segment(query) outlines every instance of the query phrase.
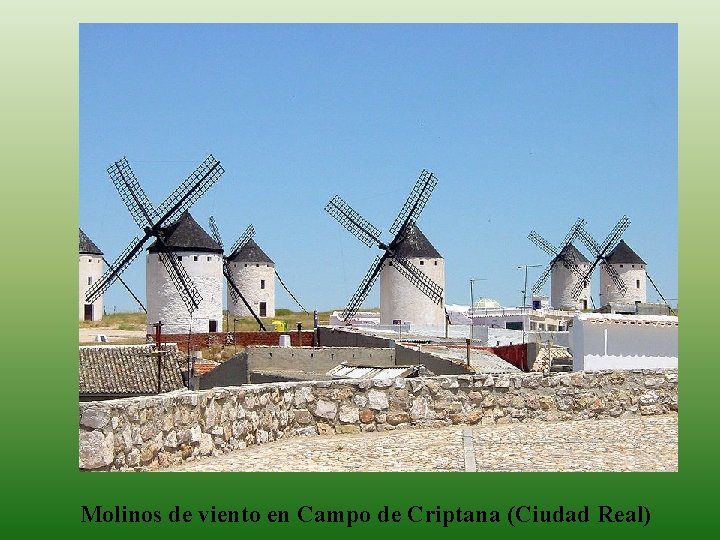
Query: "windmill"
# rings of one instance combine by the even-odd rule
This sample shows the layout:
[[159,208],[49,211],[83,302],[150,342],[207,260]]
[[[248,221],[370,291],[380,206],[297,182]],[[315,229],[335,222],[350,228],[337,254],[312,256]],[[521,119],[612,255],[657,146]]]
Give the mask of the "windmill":
[[[415,224],[437,183],[437,178],[429,171],[423,169],[404,205],[391,226],[390,232],[393,236],[392,240],[387,244],[380,240],[380,230],[365,219],[336,194],[324,208],[330,215],[368,247],[377,246],[382,252],[375,259],[342,314],[342,319],[347,322],[356,314],[381,272],[395,270],[417,290],[433,304],[440,306],[440,324],[444,322],[443,301],[443,288],[411,261],[418,252],[424,252],[428,259],[435,259],[435,267],[441,257]],[[395,294],[393,300],[400,300],[407,294]],[[444,281],[444,270],[441,264],[439,275]],[[423,307],[415,305],[416,310]],[[385,296],[381,288],[381,297]],[[381,313],[381,318],[388,316]]]
[[578,288],[574,286],[582,281],[589,261],[577,250],[572,243],[579,234],[585,222],[582,218],[578,218],[565,237],[559,247],[554,246],[534,230],[528,235],[529,239],[549,255],[553,257],[544,271],[532,287],[533,294],[539,294],[548,277],[552,274],[551,287],[551,306],[562,309],[577,309],[577,307],[587,307],[587,301],[590,295],[587,285]]
[[[254,236],[255,232],[253,225],[251,223],[246,229],[242,235],[237,239],[230,249],[229,256],[223,255],[223,275],[225,276],[228,286],[228,294],[234,305],[241,300],[247,309],[255,319],[262,331],[266,331],[266,328],[241,291],[234,279],[230,266],[229,259],[244,246]],[[213,216],[209,217],[209,224],[213,237],[223,250],[224,249],[219,229]],[[230,305],[227,310],[230,311]]]
[[113,163],[107,170],[111,179],[134,221],[143,232],[141,237],[134,237],[116,260],[110,264],[101,277],[86,293],[86,303],[90,303],[103,294],[134,260],[149,240],[153,238],[158,249],[158,255],[182,301],[191,315],[199,307],[202,297],[176,254],[166,246],[164,241],[166,228],[175,222],[217,181],[224,171],[219,161],[210,154],[185,181],[177,187],[157,209],[153,207],[139,183],[125,157]]
[[[578,235],[594,257],[594,261],[584,273],[581,281],[579,281],[572,290],[580,289],[590,283],[592,272],[598,264],[602,264],[605,271],[616,288],[617,292],[620,296],[624,296],[627,291],[627,286],[613,265],[608,263],[608,259],[612,251],[614,251],[621,241],[621,237],[624,232],[630,225],[630,221],[627,216],[623,216],[616,224],[601,244],[598,244],[596,240],[588,233],[583,224],[578,229]],[[604,296],[603,292],[603,284],[601,284],[601,289],[600,293],[601,301]]]

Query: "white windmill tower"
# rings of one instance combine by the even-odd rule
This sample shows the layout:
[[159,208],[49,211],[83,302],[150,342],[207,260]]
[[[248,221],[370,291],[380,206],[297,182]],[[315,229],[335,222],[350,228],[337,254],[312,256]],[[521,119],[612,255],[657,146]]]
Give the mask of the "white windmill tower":
[[380,230],[366,220],[337,195],[326,205],[325,210],[368,247],[378,246],[383,253],[377,256],[343,313],[341,318],[347,322],[356,314],[378,277],[382,274],[380,296],[381,324],[392,324],[398,320],[415,324],[443,326],[445,321],[444,304],[444,263],[442,257],[417,227],[416,222],[437,183],[437,178],[429,171],[423,169],[412,191],[390,229],[393,239],[387,244],[380,240]]
[[[442,302],[437,303],[415,286],[397,268],[397,264],[391,259],[385,262],[380,274],[380,324],[395,324],[399,321],[420,325],[443,326],[445,321],[444,304],[444,292]],[[444,290],[445,283],[444,260],[440,254],[416,225],[411,222],[404,240],[395,251],[395,256],[405,259],[415,266],[433,282]]]
[[590,268],[590,262],[571,242],[580,234],[580,230],[584,223],[584,219],[578,218],[569,231],[559,248],[554,246],[536,232],[531,230],[528,238],[545,252],[553,257],[543,273],[537,280],[532,289],[533,294],[539,295],[543,286],[548,278],[551,277],[551,305],[557,309],[573,311],[581,309],[587,309],[591,301],[591,295],[590,280],[583,280]]
[[81,229],[79,229],[79,320],[92,321],[101,320],[103,315],[103,296],[101,295],[91,302],[86,302],[86,295],[91,286],[99,280],[103,273],[103,253]]
[[[163,332],[172,333],[203,332],[217,332],[221,330],[223,289],[223,256],[222,249],[186,210],[176,221],[163,229],[162,242],[156,241],[148,249],[146,276],[146,286],[148,317],[148,332],[151,332],[151,325],[159,321],[163,323]],[[192,282],[201,299],[191,315],[184,300],[177,290],[177,285],[168,272],[167,265],[163,260],[169,253],[186,272],[186,281]]]
[[[580,278],[577,271],[584,273],[590,268],[590,262],[573,244],[569,242],[552,262],[551,281],[551,305],[557,309],[573,311],[587,309],[591,302],[591,282],[586,282],[575,299],[572,292]],[[573,264],[566,264],[570,260]]]
[[[600,302],[603,307],[611,302],[633,303],[638,302],[645,303],[647,299],[646,278],[646,262],[621,239],[618,244],[604,259],[600,264]],[[608,272],[608,266],[612,267],[615,273],[626,287],[624,291],[617,285],[616,280],[612,275],[613,271]]]
[[[258,245],[253,238],[249,238],[245,243],[228,256],[228,261],[233,278],[243,296],[260,317],[275,317],[275,263]],[[250,312],[243,302],[238,299],[230,298],[229,311],[232,316],[241,317],[251,316]]]

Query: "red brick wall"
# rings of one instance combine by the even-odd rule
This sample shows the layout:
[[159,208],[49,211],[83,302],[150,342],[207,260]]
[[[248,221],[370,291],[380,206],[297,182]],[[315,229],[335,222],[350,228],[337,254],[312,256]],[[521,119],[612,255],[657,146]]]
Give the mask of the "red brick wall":
[[[161,343],[177,343],[180,350],[187,350],[189,341],[190,350],[197,350],[205,348],[211,345],[234,345],[242,347],[256,345],[279,346],[280,335],[290,335],[291,346],[313,346],[313,331],[302,331],[300,338],[297,331],[279,332],[272,331],[264,332],[258,331],[256,332],[229,332],[182,334],[162,334],[160,339]],[[147,337],[154,342],[155,338],[154,334]]]

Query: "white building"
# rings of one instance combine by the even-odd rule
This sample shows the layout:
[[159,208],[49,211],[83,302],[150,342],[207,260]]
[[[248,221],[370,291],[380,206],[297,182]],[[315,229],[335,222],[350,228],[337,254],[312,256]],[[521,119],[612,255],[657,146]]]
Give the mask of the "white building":
[[[600,305],[604,306],[612,302],[631,303],[640,302],[647,303],[646,274],[646,264],[622,239],[600,265]],[[606,267],[606,263],[612,266],[626,285],[627,289],[624,295],[620,292],[608,273]]]
[[411,224],[405,239],[399,246],[395,255],[407,259],[439,286],[443,288],[443,296],[441,304],[436,304],[392,266],[392,259],[386,262],[380,274],[380,308],[382,325],[398,324],[394,321],[419,325],[430,325],[444,328],[445,323],[444,300],[445,279],[443,258],[416,225]]
[[[590,304],[591,294],[590,280],[582,289],[577,299],[570,294],[582,276],[585,276],[590,268],[590,261],[576,248],[571,244],[567,244],[551,263],[551,304],[556,309],[572,311],[587,309]],[[580,275],[572,271],[567,263],[576,265]]]
[[[239,249],[228,257],[228,262],[233,281],[245,299],[259,317],[275,317],[275,268],[274,263],[257,244],[254,240],[250,239]],[[230,316],[239,317],[252,316],[240,297],[235,302],[228,294],[228,308]]]
[[222,330],[223,270],[223,255],[220,247],[186,211],[172,224],[165,228],[164,245],[173,252],[202,297],[199,307],[191,315],[158,255],[161,248],[157,241],[148,248],[146,276],[147,312],[148,334],[153,332],[153,325],[159,321],[163,322],[162,333],[215,332]]
[[629,315],[586,313],[574,316],[570,329],[570,348],[573,358],[573,371],[617,370],[622,369],[678,368],[678,318],[674,316],[648,315]]
[[103,253],[81,229],[79,229],[79,320],[92,321],[101,320],[103,315],[103,295],[90,304],[85,303],[86,294],[90,287],[102,276],[103,270]]

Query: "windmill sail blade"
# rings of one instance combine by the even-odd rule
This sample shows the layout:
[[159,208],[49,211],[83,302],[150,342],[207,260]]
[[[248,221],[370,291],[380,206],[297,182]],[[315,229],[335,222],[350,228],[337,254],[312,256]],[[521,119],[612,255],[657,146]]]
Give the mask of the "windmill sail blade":
[[252,224],[250,224],[239,238],[235,242],[232,246],[228,254],[231,255],[235,253],[245,245],[255,234],[255,230]]
[[219,178],[225,172],[220,163],[211,154],[202,163],[161,205],[155,212],[155,226],[163,226],[174,221],[206,192]]
[[625,295],[627,291],[627,286],[626,284],[619,275],[617,271],[613,266],[609,264],[604,265],[605,270],[615,285],[617,289],[621,296]]
[[578,230],[578,235],[586,246],[590,251],[595,258],[601,256],[601,247],[595,240],[587,231],[583,225]]
[[627,216],[623,216],[615,226],[601,246],[600,252],[603,256],[610,250],[614,248],[619,241],[621,236],[630,225],[630,221]]
[[158,252],[160,260],[166,269],[170,278],[187,308],[190,315],[199,307],[202,297],[182,264],[175,253],[169,250]]
[[555,257],[559,254],[559,251],[551,244],[535,231],[534,230],[529,233],[528,238],[539,247],[548,254]]
[[[118,273],[117,279],[124,287],[132,297],[139,305],[143,311],[148,312],[146,308],[140,300],[134,293],[126,282],[122,278]],[[102,259],[104,263],[109,266],[108,262],[103,256]]]
[[326,204],[325,211],[327,212],[338,221],[341,225],[355,236],[368,247],[372,247],[380,244],[380,230],[365,219],[356,211],[347,204],[340,196],[336,195]]
[[120,160],[115,162],[107,170],[108,173],[122,200],[126,206],[133,219],[140,228],[152,227],[155,212],[150,202],[129,165],[128,160],[124,157]]
[[374,284],[386,259],[390,257],[386,252],[385,254],[376,256],[367,273],[342,314],[342,319],[346,321],[353,317],[357,312]]
[[436,304],[441,305],[443,297],[443,289],[411,262],[407,259],[402,257],[394,257],[393,260],[395,268],[424,294]]
[[209,221],[209,226],[211,230],[212,236],[213,238],[220,247],[220,248],[224,250],[224,248],[218,227],[213,216],[210,216]]
[[579,274],[579,278],[574,285],[570,292],[571,297],[578,301],[581,291],[589,285],[593,271],[597,264],[598,260],[597,259],[590,267],[586,272]]
[[390,234],[395,235],[406,226],[409,222],[416,222],[425,206],[432,192],[437,184],[437,179],[434,174],[424,169],[419,177],[403,207],[390,228]]
[[256,321],[262,331],[266,331],[266,328],[258,316],[244,297],[235,283],[229,271],[229,267],[224,267],[228,269],[226,272],[224,268],[224,272],[228,285],[228,290],[231,291],[231,295],[236,302],[239,297]]
[[92,303],[102,294],[106,291],[132,261],[137,257],[141,250],[143,245],[149,237],[147,235],[141,239],[137,237],[133,238],[130,243],[121,254],[107,269],[100,278],[86,293],[86,303]]
[[577,237],[580,233],[581,228],[586,224],[585,220],[579,217],[571,228],[564,239],[560,247],[560,252]]
[[536,281],[532,288],[532,293],[538,295],[536,294],[540,294],[541,290],[551,273],[552,269],[552,262],[545,270],[541,276]]

